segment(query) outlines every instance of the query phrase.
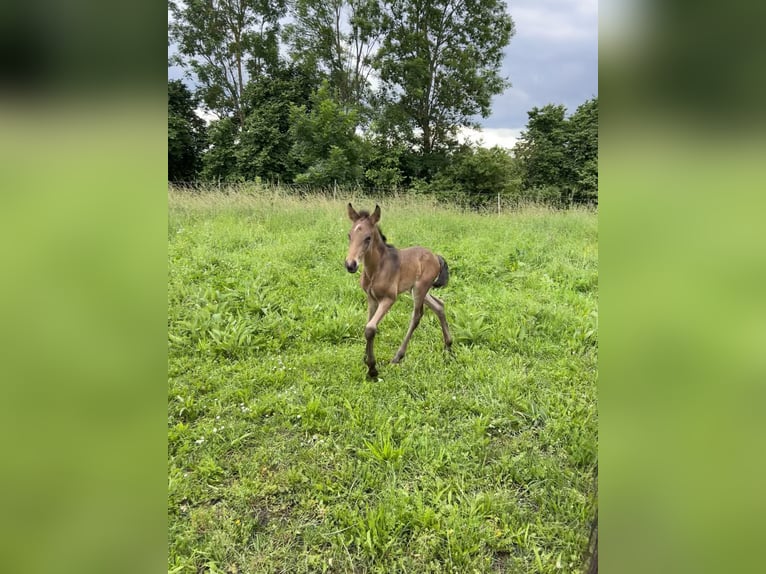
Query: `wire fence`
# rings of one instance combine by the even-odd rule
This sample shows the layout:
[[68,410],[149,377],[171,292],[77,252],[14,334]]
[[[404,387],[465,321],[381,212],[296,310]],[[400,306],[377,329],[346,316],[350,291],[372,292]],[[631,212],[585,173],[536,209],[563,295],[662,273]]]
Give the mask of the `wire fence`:
[[188,181],[168,183],[169,189],[179,193],[266,196],[273,198],[281,197],[298,198],[322,197],[326,199],[347,201],[366,200],[403,200],[410,199],[447,205],[472,211],[501,213],[505,211],[516,211],[533,206],[541,206],[557,209],[567,209],[572,207],[597,209],[597,201],[578,202],[573,198],[557,198],[553,194],[537,193],[491,193],[471,194],[460,190],[452,189],[425,192],[414,188],[395,187],[391,188],[375,188],[334,184],[329,186],[322,186],[275,182],[227,182]]

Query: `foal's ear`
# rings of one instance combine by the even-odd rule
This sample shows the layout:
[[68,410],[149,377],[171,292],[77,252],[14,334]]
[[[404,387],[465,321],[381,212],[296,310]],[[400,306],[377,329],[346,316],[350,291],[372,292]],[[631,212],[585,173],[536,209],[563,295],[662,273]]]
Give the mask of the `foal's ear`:
[[370,221],[373,225],[377,224],[380,219],[381,213],[381,211],[379,205],[376,205],[375,209],[373,213],[370,217]]
[[349,217],[351,221],[355,221],[359,218],[359,214],[353,208],[351,203],[348,203],[347,208],[348,217]]

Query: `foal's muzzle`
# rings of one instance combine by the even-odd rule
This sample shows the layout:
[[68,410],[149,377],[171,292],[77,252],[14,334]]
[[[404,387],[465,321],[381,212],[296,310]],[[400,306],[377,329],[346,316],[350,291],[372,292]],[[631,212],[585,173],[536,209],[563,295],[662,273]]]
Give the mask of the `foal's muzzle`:
[[348,272],[351,273],[357,272],[356,271],[358,267],[358,263],[355,261],[345,261],[345,266]]

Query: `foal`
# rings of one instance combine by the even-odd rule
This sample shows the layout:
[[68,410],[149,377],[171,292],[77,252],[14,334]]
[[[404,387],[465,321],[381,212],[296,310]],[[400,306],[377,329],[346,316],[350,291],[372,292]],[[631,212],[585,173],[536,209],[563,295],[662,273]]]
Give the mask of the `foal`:
[[353,223],[349,236],[349,249],[345,264],[347,272],[355,273],[361,260],[365,263],[360,283],[367,296],[368,304],[368,321],[365,329],[366,347],[365,362],[368,367],[368,377],[373,378],[378,376],[373,346],[378,324],[403,291],[412,291],[414,307],[408,331],[391,363],[398,363],[404,357],[409,341],[423,314],[423,305],[428,306],[439,318],[446,347],[449,351],[452,342],[444,310],[444,302],[428,293],[430,287],[441,287],[447,284],[449,276],[448,267],[443,258],[422,247],[412,247],[400,250],[388,244],[377,226],[380,219],[381,210],[377,204],[372,215],[365,211],[357,213],[349,202],[347,208],[348,216]]

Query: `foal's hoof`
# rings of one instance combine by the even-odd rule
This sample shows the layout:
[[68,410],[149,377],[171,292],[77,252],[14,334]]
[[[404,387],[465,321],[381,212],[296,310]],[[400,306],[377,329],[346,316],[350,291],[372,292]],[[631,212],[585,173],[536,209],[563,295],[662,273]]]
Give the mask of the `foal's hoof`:
[[367,376],[370,379],[375,379],[377,378],[379,373],[378,372],[376,369],[372,369],[368,371]]
[[403,356],[395,355],[391,360],[391,364],[397,364],[405,357]]

